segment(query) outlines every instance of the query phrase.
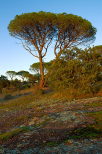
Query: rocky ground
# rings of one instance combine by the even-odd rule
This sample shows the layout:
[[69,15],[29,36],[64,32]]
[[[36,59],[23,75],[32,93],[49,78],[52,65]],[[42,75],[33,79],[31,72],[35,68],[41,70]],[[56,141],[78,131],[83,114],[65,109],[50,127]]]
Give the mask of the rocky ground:
[[[18,111],[18,107],[16,103],[16,110],[10,106],[12,108],[7,108],[9,102],[5,103],[7,107],[2,105],[0,109],[1,111],[1,123],[0,125],[1,129],[0,154],[101,154],[102,152],[102,123],[101,119],[102,117],[102,97],[97,97],[78,100],[69,101],[64,99],[52,99],[48,97],[40,101],[36,99],[36,106],[34,100],[26,107]],[[23,119],[23,121],[19,119],[19,125],[15,124],[17,120],[13,121],[13,119],[18,115],[24,115],[28,118]],[[8,120],[10,124],[10,117],[11,119],[12,126],[8,124]],[[12,133],[8,136],[8,130]],[[5,128],[7,124],[7,129]],[[5,115],[4,113],[5,110]]]

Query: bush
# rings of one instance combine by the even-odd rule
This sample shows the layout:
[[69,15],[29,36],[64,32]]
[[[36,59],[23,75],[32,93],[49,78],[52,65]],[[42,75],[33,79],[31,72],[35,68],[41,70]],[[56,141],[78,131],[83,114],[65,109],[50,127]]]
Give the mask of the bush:
[[[47,75],[47,82],[51,88],[58,90],[71,89],[73,89],[73,91],[77,91],[79,96],[79,94],[94,94],[98,92],[102,87],[102,67],[101,62],[102,58],[99,57],[101,57],[101,53],[97,55],[93,49],[84,50],[83,52],[81,49],[81,51],[77,49],[77,50],[71,52],[75,52],[76,53],[71,55],[74,55],[72,56],[67,55],[70,54],[69,52],[65,54],[58,60],[53,64],[49,71]],[[74,96],[74,93],[73,94]]]

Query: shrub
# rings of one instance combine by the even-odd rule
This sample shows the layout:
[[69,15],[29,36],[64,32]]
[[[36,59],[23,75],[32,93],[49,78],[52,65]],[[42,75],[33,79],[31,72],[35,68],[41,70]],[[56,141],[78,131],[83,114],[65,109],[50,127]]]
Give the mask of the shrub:
[[99,52],[97,57],[96,50],[92,49],[83,50],[83,51],[78,49],[74,49],[67,53],[67,50],[60,59],[56,60],[55,62],[50,69],[47,75],[47,81],[50,87],[57,90],[72,89],[74,90],[72,91],[77,91],[77,93],[84,94],[94,94],[98,92],[102,87],[102,66],[101,61],[102,59],[101,52]]

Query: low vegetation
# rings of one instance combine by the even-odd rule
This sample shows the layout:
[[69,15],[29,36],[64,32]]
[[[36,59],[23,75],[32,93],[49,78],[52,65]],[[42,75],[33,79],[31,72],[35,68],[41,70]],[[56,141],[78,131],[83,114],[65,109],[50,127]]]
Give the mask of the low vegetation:
[[[84,117],[83,122],[84,120],[86,121],[84,125],[82,124],[81,126],[81,120],[79,123],[79,127],[74,127],[74,129],[65,131],[65,136],[67,136],[62,138],[64,139],[60,141],[60,136],[58,141],[57,142],[53,141],[47,141],[49,142],[45,145],[52,146],[55,144],[61,143],[62,141],[70,139],[76,139],[93,138],[97,138],[101,137],[102,124],[101,119],[102,113],[101,109],[102,103],[102,98],[100,97],[95,97],[95,98],[91,100],[91,98],[83,99],[75,100],[71,100],[67,98],[57,97],[58,98],[54,97],[55,93],[38,93],[36,96],[36,91],[35,93],[27,95],[28,96],[21,96],[21,97],[9,100],[8,101],[6,100],[0,103],[0,110],[1,122],[0,126],[1,130],[0,139],[3,142],[8,140],[13,137],[26,132],[30,132],[34,131],[35,127],[37,130],[38,128],[42,129],[42,128],[46,130],[47,127],[51,129],[56,132],[53,134],[57,134],[54,127],[59,127],[56,129],[58,129],[63,126],[67,127],[68,125],[64,124],[63,121],[68,122],[67,119],[67,112],[73,112],[72,113],[72,120],[75,116],[76,115]],[[84,113],[82,116],[80,110]],[[68,113],[69,117],[71,116],[69,113]],[[62,122],[59,121],[62,119]],[[77,118],[75,121],[77,122]],[[75,115],[74,114],[75,111]]]
[[0,140],[5,141],[23,132],[28,132],[26,131],[32,130],[28,127],[20,127],[22,128],[17,128],[8,132],[4,133],[3,132],[0,136]]

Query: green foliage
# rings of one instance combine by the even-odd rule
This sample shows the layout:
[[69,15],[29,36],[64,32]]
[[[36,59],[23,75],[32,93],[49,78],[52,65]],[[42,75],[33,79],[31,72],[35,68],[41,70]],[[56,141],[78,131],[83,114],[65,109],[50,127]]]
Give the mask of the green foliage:
[[[33,12],[31,13],[25,13],[21,15],[18,15],[14,18],[16,19],[11,20],[10,25],[9,23],[8,29],[10,33],[12,36],[21,38],[28,41],[32,44],[32,41],[35,40],[35,36],[36,38],[37,44],[40,45],[41,44],[43,40],[42,38],[45,37],[45,40],[48,42],[49,39],[53,39],[58,42],[58,47],[64,40],[62,48],[64,49],[68,47],[68,43],[71,42],[72,42],[73,46],[77,41],[79,43],[84,42],[88,42],[93,39],[96,32],[96,30],[88,20],[84,19],[81,17],[76,15],[70,14],[64,13],[66,14],[58,14],[47,12],[41,12],[35,13],[37,12]],[[31,35],[26,35],[29,33]],[[35,42],[33,42],[34,44],[35,46]],[[45,34],[46,32],[46,36]],[[37,47],[39,47],[38,45]],[[55,39],[56,38],[56,40]]]
[[[11,35],[20,37],[26,40],[27,40],[31,41],[36,38],[33,38],[38,35],[38,37],[37,36],[37,40],[41,40],[41,38],[38,38],[39,36],[42,36],[43,38],[43,33],[44,35],[46,31],[47,32],[46,39],[50,38],[53,32],[52,25],[53,27],[52,23],[54,22],[55,15],[52,13],[41,12],[35,13],[37,12],[33,12],[31,13],[25,13],[21,15],[17,15],[14,20],[11,21],[8,27],[9,31]],[[28,35],[28,36],[26,35],[27,31],[25,30],[29,30],[28,31],[31,35],[32,36]],[[30,39],[32,38],[32,40]]]
[[79,128],[72,131],[72,133],[70,133],[70,139],[78,139],[91,138],[100,137],[100,133],[102,133],[102,131],[96,130],[95,128],[91,127],[86,127],[84,128]]
[[17,75],[20,76],[23,81],[28,78],[29,74],[29,72],[27,71],[22,70],[22,71],[17,72]]
[[[102,86],[102,64],[101,66],[102,58],[102,52],[99,52],[101,51],[95,48],[91,48],[83,50],[82,50],[75,48],[71,49],[73,50],[64,51],[62,57],[53,64],[49,72],[47,77],[48,79],[48,81],[51,87],[57,89],[79,89],[81,93],[94,93],[99,91]],[[102,47],[101,50],[102,51]]]
[[[30,69],[28,69],[36,74],[40,74],[40,63],[38,62],[36,63],[32,63],[34,64],[30,65]],[[43,63],[44,67],[44,74],[46,74],[48,72],[49,68],[50,67],[52,62],[45,62]]]
[[79,44],[83,45],[84,44],[89,43],[95,39],[95,36],[96,30],[88,20],[82,18],[82,17],[75,15],[71,14],[67,14],[63,13],[65,14],[61,13],[63,14],[57,14],[57,32],[56,39],[57,37],[55,44],[54,52],[56,56],[56,58],[59,58],[63,51],[64,50],[70,48],[74,46],[74,47],[79,45]]
[[7,77],[3,75],[0,76],[0,81],[5,80],[7,80]]
[[55,142],[51,141],[53,142],[48,142],[44,145],[51,147],[57,146],[61,143]]
[[64,89],[65,87],[69,87],[67,88],[71,87],[72,84],[74,87],[74,83],[76,83],[75,79],[76,81],[77,79],[76,80],[74,76],[75,75],[77,71],[76,68],[78,64],[79,66],[79,63],[77,64],[78,61],[76,59],[75,61],[73,60],[66,62],[61,59],[57,61],[56,62],[54,65],[53,64],[51,70],[50,70],[48,75],[49,75],[48,81],[50,82],[48,83],[53,85],[51,86],[59,89],[63,88]]
[[16,72],[14,71],[7,71],[6,73],[10,78],[12,81],[13,79],[16,75]]
[[3,91],[3,89],[7,88],[10,84],[10,83],[6,76],[1,75],[0,80],[0,93],[4,92]]
[[[2,94],[7,95],[10,93],[15,92],[13,91],[24,89],[32,87],[30,86],[34,86],[34,85],[38,79],[38,76],[36,75],[30,74],[29,72],[25,71],[20,71],[17,73],[14,71],[8,71],[7,75],[8,73],[11,77],[11,80],[8,80],[6,76],[1,75],[0,80],[0,93],[4,93]],[[21,77],[23,81],[21,81],[17,79],[13,79],[13,78],[16,74],[17,75]]]
[[83,84],[87,86],[85,87],[89,89],[85,89],[90,91],[88,92],[92,91],[93,93],[99,91],[100,89],[101,88],[102,88],[102,63],[101,65],[102,61],[102,46],[97,46],[92,48],[87,49],[82,52],[81,51],[78,55],[78,57],[82,62],[83,66],[82,67],[82,74],[80,82],[83,86]]
[[34,64],[30,65],[30,69],[29,70],[37,74],[40,74],[40,63],[38,62],[36,63],[32,63]]
[[20,80],[16,79],[10,82],[10,84],[11,90],[13,88],[14,89],[15,87],[16,90],[21,88],[22,86],[22,84]]

